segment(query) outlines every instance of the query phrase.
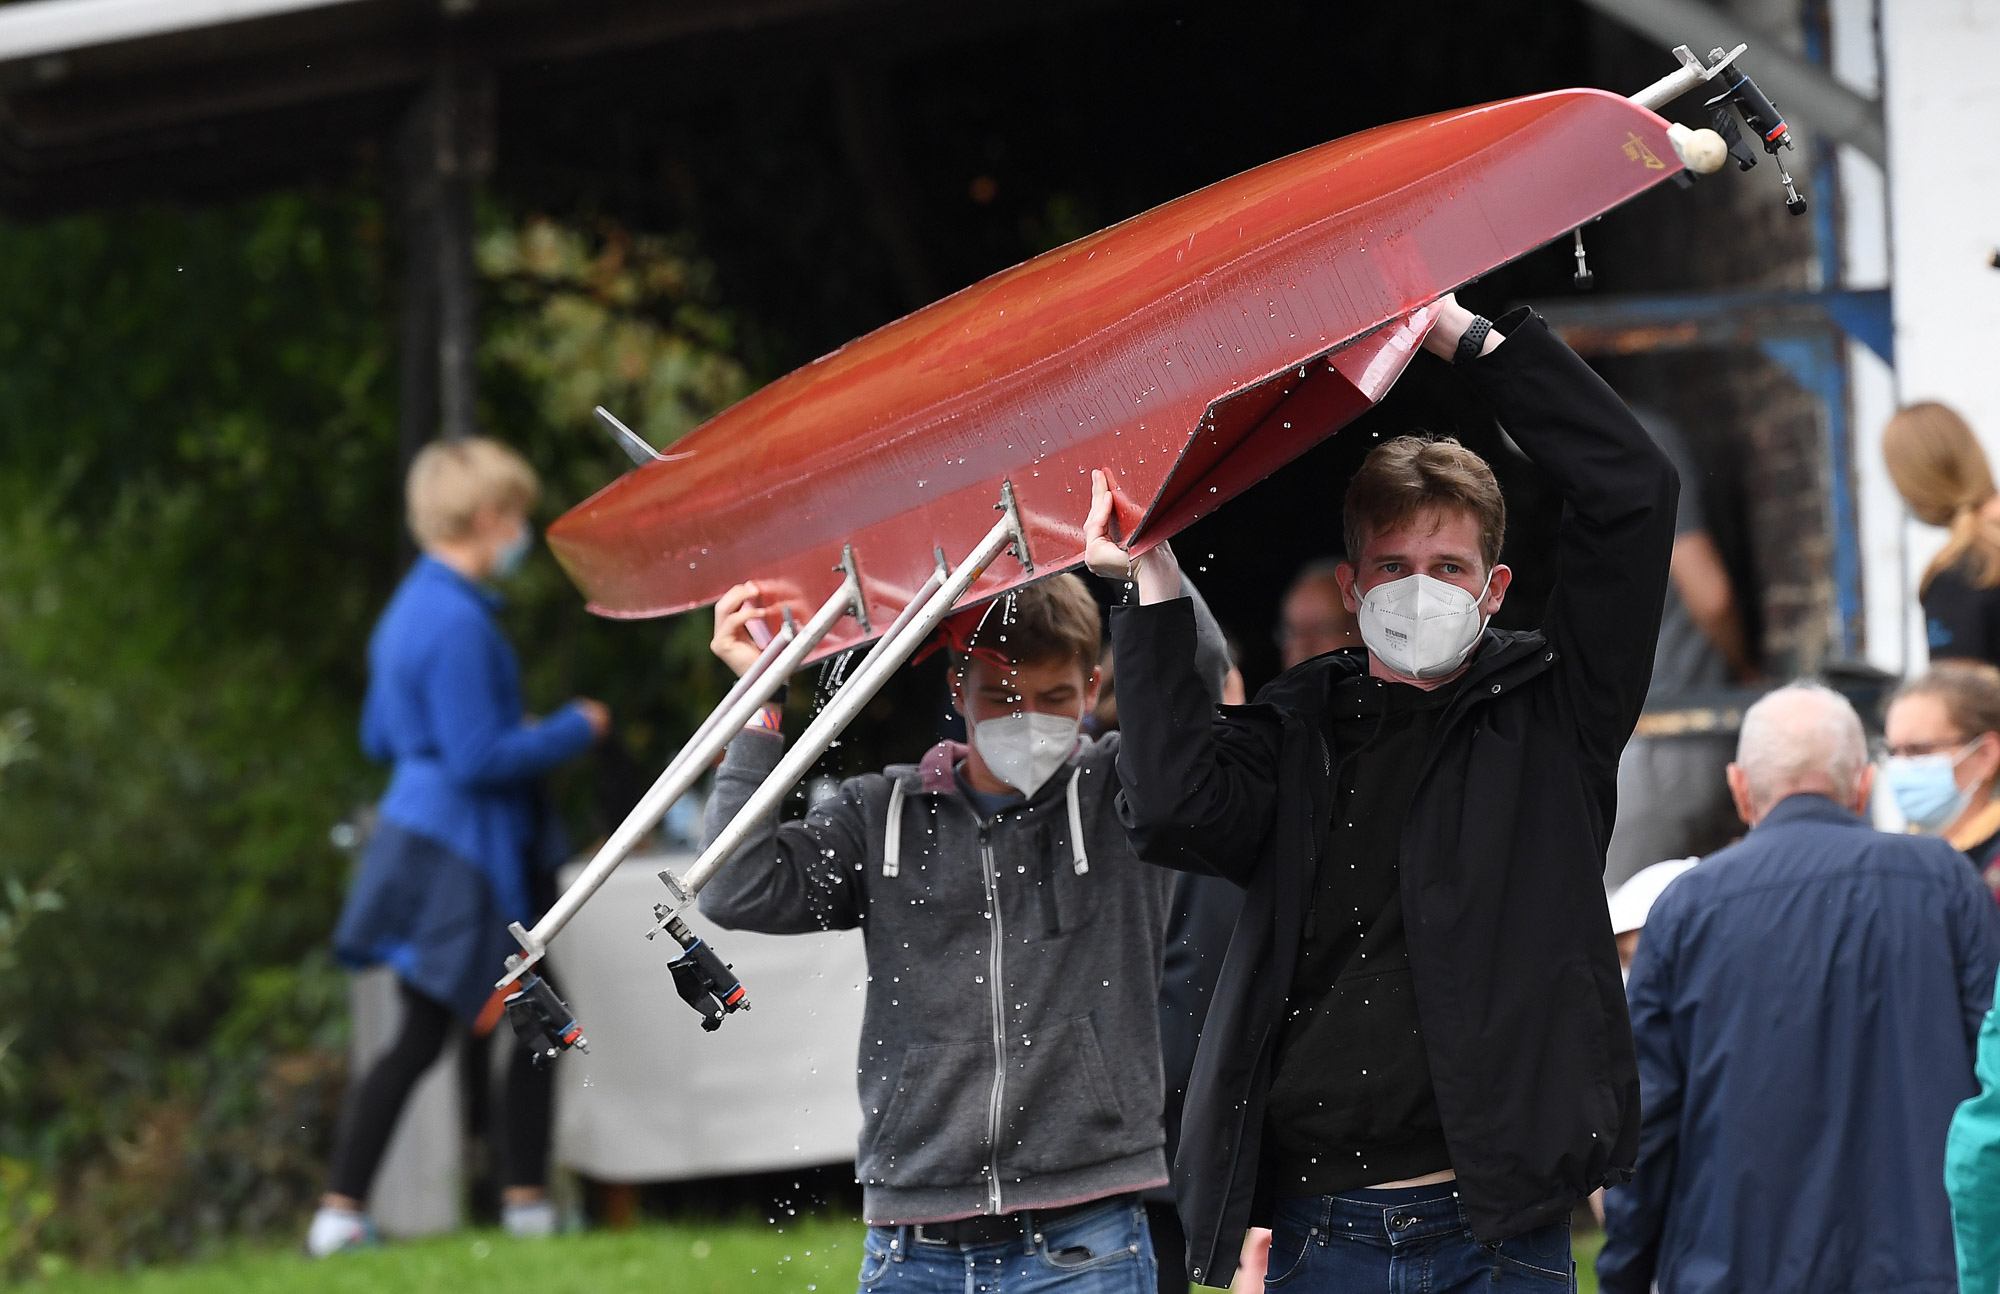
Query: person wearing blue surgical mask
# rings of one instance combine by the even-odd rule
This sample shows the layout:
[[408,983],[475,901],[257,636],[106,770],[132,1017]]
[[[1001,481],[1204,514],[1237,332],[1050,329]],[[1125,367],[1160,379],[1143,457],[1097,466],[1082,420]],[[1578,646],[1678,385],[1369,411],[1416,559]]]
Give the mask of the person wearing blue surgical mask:
[[[407,522],[422,551],[387,605],[369,641],[369,684],[360,727],[364,753],[393,769],[361,865],[335,930],[334,951],[352,969],[384,964],[395,972],[401,1009],[397,1037],[354,1085],[334,1138],[326,1192],[307,1234],[306,1251],[320,1257],[368,1243],[373,1233],[363,1205],[412,1087],[437,1058],[453,1029],[468,1026],[483,1041],[499,1015],[493,982],[512,947],[508,923],[532,924],[562,846],[540,802],[540,778],[607,736],[611,715],[601,702],[579,697],[541,718],[526,716],[518,662],[494,617],[499,598],[487,584],[518,571],[534,540],[527,518],[539,491],[534,472],[520,455],[490,439],[472,437],[427,445],[412,461],[406,488]],[[533,1069],[525,1046],[510,1056],[499,1171],[505,1229],[519,1237],[553,1232],[557,1216],[545,1189],[550,1108],[549,1071]]]
[[1966,854],[1996,892],[2000,894],[2000,800],[1994,797],[2000,785],[2000,670],[1979,661],[1944,660],[1896,691],[1885,713],[1885,735],[1888,751],[1879,782],[1913,830],[1940,836]]

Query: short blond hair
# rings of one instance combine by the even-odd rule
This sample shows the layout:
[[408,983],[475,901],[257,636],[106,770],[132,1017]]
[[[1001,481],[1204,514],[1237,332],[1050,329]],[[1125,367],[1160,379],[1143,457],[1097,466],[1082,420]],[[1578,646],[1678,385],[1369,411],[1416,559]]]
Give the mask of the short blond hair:
[[461,539],[470,532],[477,514],[485,507],[530,511],[539,497],[539,482],[533,469],[519,453],[496,441],[478,436],[446,441],[435,441],[422,448],[411,463],[406,484],[407,523],[421,546]]

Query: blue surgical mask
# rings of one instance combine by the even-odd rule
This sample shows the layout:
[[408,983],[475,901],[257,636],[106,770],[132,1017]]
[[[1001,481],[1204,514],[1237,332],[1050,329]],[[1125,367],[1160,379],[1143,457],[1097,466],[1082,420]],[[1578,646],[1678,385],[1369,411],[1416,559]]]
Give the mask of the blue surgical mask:
[[533,530],[527,523],[522,522],[515,535],[496,555],[493,573],[496,578],[509,578],[519,571],[532,546],[533,540]]
[[1911,825],[1928,834],[1937,834],[1956,821],[1970,803],[1973,790],[1959,787],[1955,774],[1956,765],[1971,748],[1969,744],[1956,753],[1940,753],[1916,756],[1891,756],[1884,762],[1883,777],[1901,814]]

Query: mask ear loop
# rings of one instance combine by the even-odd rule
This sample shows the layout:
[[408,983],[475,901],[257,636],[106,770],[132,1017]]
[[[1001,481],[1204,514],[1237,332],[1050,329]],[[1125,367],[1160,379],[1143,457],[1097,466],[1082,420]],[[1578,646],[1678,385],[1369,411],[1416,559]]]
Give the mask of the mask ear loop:
[[[1952,769],[1954,782],[1956,782],[1956,773],[1959,766],[1983,741],[1987,734],[1982,733],[1963,744],[1952,757]],[[1971,788],[1960,788],[1969,795],[1976,795],[1978,787],[1976,782]]]
[[[1475,600],[1475,608],[1483,608],[1484,603],[1491,591],[1491,582],[1500,565],[1496,563],[1489,569],[1489,573],[1480,593]],[[1491,615],[1482,612],[1480,626],[1480,633],[1482,636],[1490,623]],[[1473,641],[1477,642],[1477,635]]]

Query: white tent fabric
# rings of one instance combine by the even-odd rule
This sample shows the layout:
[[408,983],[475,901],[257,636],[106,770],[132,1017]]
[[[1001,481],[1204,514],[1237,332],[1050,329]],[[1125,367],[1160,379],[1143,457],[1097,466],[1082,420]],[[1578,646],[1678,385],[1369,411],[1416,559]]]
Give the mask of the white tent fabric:
[[552,976],[583,1027],[591,1054],[567,1053],[558,1063],[554,1154],[557,1162],[600,1181],[646,1182],[784,1169],[853,1159],[861,1119],[854,1076],[866,979],[865,959],[859,931],[776,937],[723,931],[690,913],[691,924],[733,965],[748,992],[753,1009],[730,1015],[717,1033],[703,1033],[699,1016],[676,996],[666,964],[679,950],[668,937],[643,938],[653,923],[652,906],[666,895],[656,875],[665,865],[683,871],[692,857],[658,855],[627,860],[557,939],[551,950]]

